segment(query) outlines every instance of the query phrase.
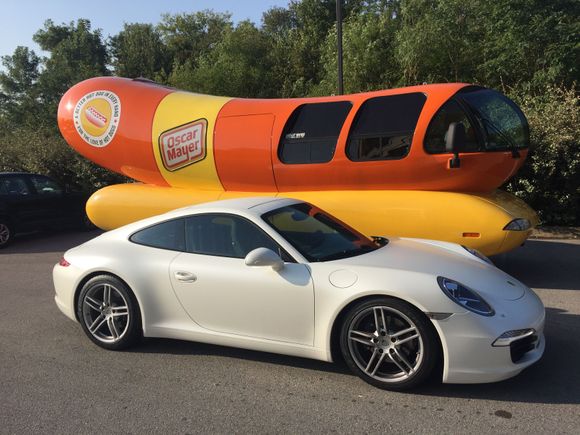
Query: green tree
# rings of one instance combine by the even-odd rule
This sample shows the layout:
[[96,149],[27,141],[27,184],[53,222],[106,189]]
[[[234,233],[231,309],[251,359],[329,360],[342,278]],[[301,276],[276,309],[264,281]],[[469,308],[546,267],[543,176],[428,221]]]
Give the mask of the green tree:
[[40,59],[34,52],[25,47],[19,46],[15,50],[12,56],[3,56],[2,61],[5,71],[0,71],[0,118],[7,122],[15,125],[20,124],[26,124],[33,125],[37,124],[40,113],[38,105],[39,92],[38,85]]
[[[400,74],[394,51],[396,33],[400,22],[393,4],[382,5],[376,3],[370,3],[367,9],[350,16],[343,24],[343,65],[344,87],[345,93],[360,92],[395,87],[400,81]],[[327,37],[322,50],[322,61],[324,74],[320,83],[315,87],[314,92],[321,95],[334,94],[337,90],[337,38],[335,25],[330,31]]]
[[122,31],[110,38],[109,43],[110,56],[115,75],[132,78],[141,77],[149,78],[153,80],[157,77],[166,77],[168,72],[169,57],[167,54],[167,50],[161,39],[161,33],[151,24],[142,24],[138,23],[128,24],[126,22]]
[[210,52],[217,43],[221,41],[226,31],[232,30],[231,14],[217,13],[207,10],[189,14],[164,15],[161,22],[157,27],[167,48],[169,54],[175,66],[189,65],[193,68],[197,67],[197,60],[202,56]]
[[515,193],[538,211],[544,224],[571,225],[580,225],[580,98],[574,88],[565,88],[548,85],[544,89],[532,91],[528,89],[511,90],[509,94],[520,106],[526,114],[530,125],[531,143],[529,156],[524,166],[513,179],[508,182],[507,189]]
[[196,92],[241,97],[267,97],[275,95],[275,86],[272,82],[268,60],[270,45],[265,35],[249,21],[243,21],[234,29],[226,32],[222,40],[216,44],[212,51],[207,53],[199,58],[198,65],[193,71],[188,64],[174,70],[170,82],[174,86]]
[[44,60],[44,67],[39,78],[39,84],[41,88],[41,98],[49,113],[54,117],[59,100],[66,91],[75,84],[90,77],[108,75],[107,63],[109,58],[106,46],[103,41],[100,30],[92,30],[90,21],[85,19],[79,19],[76,23],[72,22],[67,25],[55,25],[51,20],[47,20],[44,25],[44,29],[39,30],[33,37],[34,41],[38,43],[43,50],[49,52],[49,57]]

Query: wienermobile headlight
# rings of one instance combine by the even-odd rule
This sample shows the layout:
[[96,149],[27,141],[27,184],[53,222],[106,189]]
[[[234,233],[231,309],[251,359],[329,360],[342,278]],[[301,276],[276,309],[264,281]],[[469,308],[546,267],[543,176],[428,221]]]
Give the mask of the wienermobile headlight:
[[513,220],[506,225],[503,229],[505,230],[514,231],[525,231],[531,228],[531,224],[529,220],[527,219],[519,218]]

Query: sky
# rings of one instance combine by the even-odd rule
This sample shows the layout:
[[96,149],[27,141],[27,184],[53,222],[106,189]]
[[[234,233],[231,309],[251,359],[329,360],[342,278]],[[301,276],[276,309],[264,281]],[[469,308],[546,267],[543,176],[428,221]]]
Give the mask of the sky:
[[150,0],[24,0],[0,0],[0,56],[11,55],[16,47],[20,45],[29,47],[41,54],[39,47],[32,40],[32,35],[43,26],[45,20],[51,19],[57,24],[67,23],[80,18],[89,18],[94,29],[101,28],[105,37],[118,33],[123,27],[123,23],[159,23],[162,13],[189,13],[207,9],[211,9],[217,12],[230,12],[235,23],[248,18],[257,24],[261,23],[262,13],[274,6],[287,6],[289,0]]

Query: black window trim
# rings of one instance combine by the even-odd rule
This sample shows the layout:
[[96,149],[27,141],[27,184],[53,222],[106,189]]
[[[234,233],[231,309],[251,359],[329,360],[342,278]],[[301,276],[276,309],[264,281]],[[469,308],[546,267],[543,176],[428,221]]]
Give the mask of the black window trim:
[[[429,97],[427,93],[419,91],[415,92],[411,92],[396,94],[381,95],[368,98],[361,103],[356,112],[349,129],[344,149],[345,156],[353,163],[370,163],[405,159],[410,154],[414,139],[415,139],[415,133],[419,119],[423,111],[423,109]],[[361,110],[368,101],[378,98],[407,95],[412,95],[415,94],[422,94],[425,98],[414,128],[411,133],[411,141],[407,153],[399,157],[389,157],[378,159],[353,159],[349,151],[349,147],[351,139],[356,139],[368,137],[376,137],[376,133],[372,134],[370,133],[353,135],[353,130],[361,113]],[[396,131],[384,131],[379,133],[388,133],[392,135],[396,135],[409,132],[406,130],[398,130]]]

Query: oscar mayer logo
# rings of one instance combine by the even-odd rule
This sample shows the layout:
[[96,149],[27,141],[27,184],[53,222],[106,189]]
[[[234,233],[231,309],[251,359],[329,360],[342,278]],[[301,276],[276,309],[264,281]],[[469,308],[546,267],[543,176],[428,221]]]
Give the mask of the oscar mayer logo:
[[207,119],[199,119],[186,124],[169,130],[161,134],[159,138],[159,146],[164,167],[169,171],[175,171],[189,165],[204,159],[206,155],[206,141]]
[[74,125],[81,138],[90,145],[96,147],[101,148],[106,146],[111,142],[117,131],[121,113],[121,106],[119,97],[114,92],[103,90],[99,90],[87,94],[78,101],[73,112]]

